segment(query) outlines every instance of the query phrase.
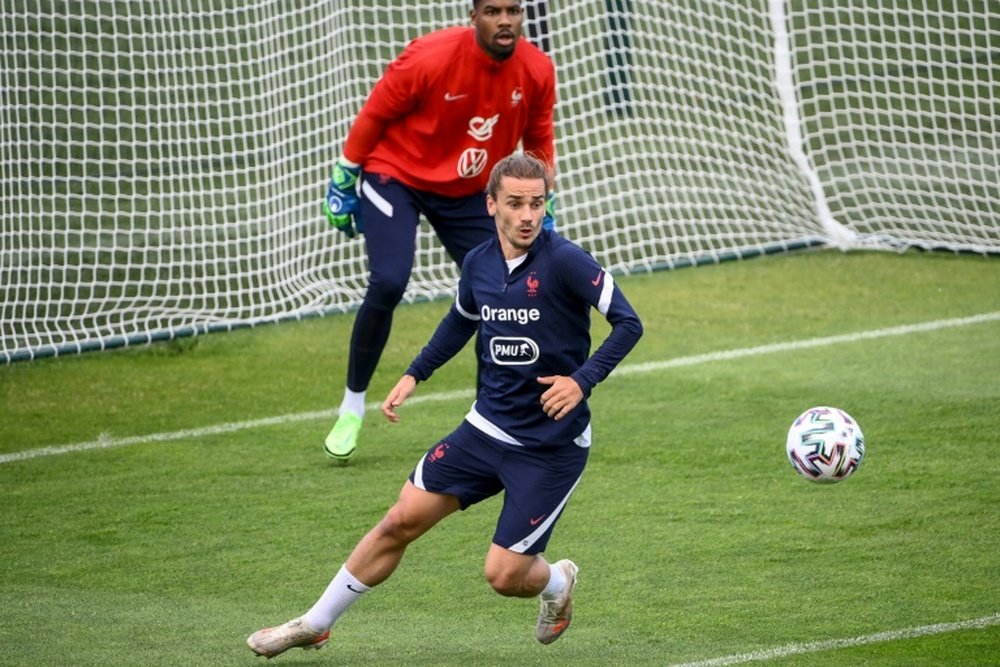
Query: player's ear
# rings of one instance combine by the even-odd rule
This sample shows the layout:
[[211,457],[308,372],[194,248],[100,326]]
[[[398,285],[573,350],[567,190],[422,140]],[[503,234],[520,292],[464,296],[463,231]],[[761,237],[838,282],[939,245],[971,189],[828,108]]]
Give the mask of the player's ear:
[[488,213],[492,216],[496,216],[497,206],[496,202],[490,194],[486,194],[486,202]]

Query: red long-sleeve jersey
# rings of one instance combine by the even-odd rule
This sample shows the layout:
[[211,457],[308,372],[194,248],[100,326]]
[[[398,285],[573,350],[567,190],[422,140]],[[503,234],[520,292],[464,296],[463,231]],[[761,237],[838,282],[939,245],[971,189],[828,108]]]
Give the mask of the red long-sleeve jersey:
[[366,172],[388,175],[416,189],[451,197],[467,196],[484,190],[490,171],[497,162],[519,146],[546,162],[554,173],[554,142],[553,111],[556,96],[554,67],[548,56],[522,37],[511,56],[505,61],[494,61],[476,43],[474,27],[454,27],[433,32],[412,41],[388,67],[374,87],[354,123],[343,148],[345,158],[361,165]]

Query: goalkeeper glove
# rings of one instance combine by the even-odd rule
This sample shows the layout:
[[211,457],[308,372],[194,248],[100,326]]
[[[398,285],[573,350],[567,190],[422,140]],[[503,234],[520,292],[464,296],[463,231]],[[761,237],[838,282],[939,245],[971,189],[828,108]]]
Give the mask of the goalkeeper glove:
[[360,165],[351,166],[341,157],[335,164],[332,177],[322,208],[330,225],[345,233],[349,238],[353,238],[358,234],[363,233],[363,227],[359,214],[359,198],[357,192],[357,185],[360,174]]
[[555,230],[555,197],[554,192],[550,191],[546,197],[545,212],[542,222],[542,229]]

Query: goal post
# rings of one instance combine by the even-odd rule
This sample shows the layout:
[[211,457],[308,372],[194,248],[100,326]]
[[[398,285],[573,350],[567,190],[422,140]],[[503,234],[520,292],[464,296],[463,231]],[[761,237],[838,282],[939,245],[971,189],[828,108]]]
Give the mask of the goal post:
[[[9,362],[353,310],[363,298],[367,273],[363,241],[348,239],[328,227],[319,209],[331,170],[354,116],[387,63],[413,38],[430,30],[467,22],[472,0],[406,1],[318,0],[210,0],[58,3],[6,0],[0,11],[0,361]],[[1000,14],[985,0],[934,5],[793,0],[634,2],[630,0],[525,0],[533,23],[526,34],[544,44],[557,66],[558,228],[617,274],[708,263],[819,244],[896,250],[914,247],[993,254],[1000,249]],[[409,302],[452,294],[458,273],[426,224],[419,230],[416,266],[404,299]]]

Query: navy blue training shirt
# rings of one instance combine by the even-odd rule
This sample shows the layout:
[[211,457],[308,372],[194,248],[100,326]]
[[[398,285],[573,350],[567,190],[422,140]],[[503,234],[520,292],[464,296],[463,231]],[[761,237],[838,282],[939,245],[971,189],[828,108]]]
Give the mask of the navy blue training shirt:
[[[594,386],[608,376],[643,335],[640,319],[612,278],[588,252],[554,232],[543,230],[522,262],[510,272],[497,238],[483,244],[466,254],[455,301],[426,346],[413,361],[407,373],[421,382],[460,351],[479,328],[484,344],[479,393],[466,419],[474,426],[502,442],[529,447],[575,444],[590,446],[590,411],[586,400]],[[539,398],[549,386],[537,382],[538,376],[570,375],[584,392],[584,400],[558,422],[545,414]],[[609,322],[613,330],[591,356],[590,311],[595,307]]]

